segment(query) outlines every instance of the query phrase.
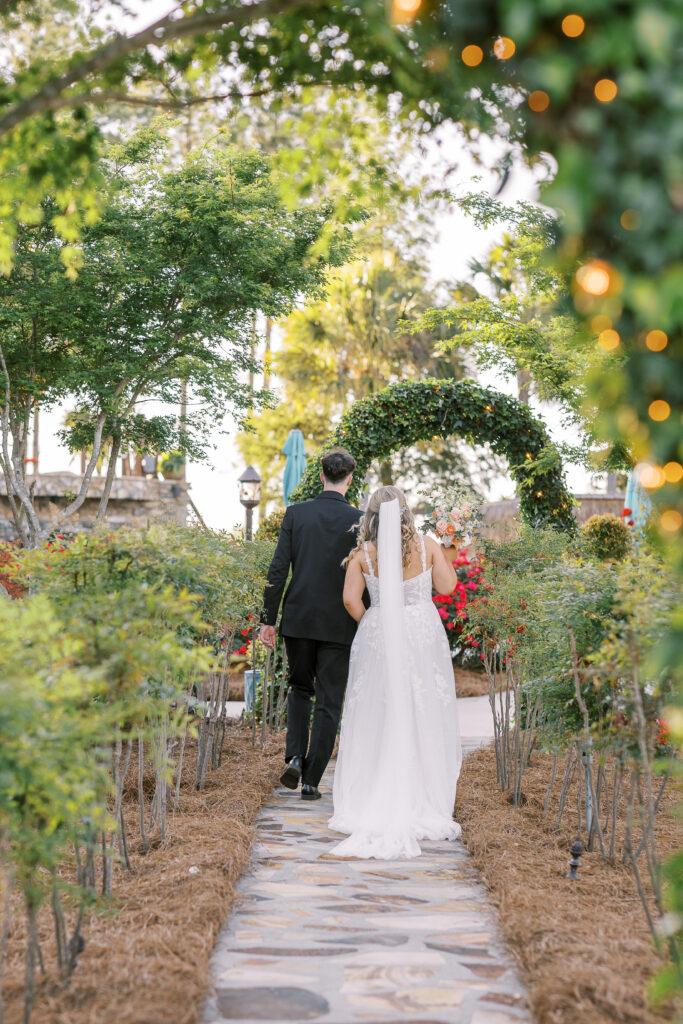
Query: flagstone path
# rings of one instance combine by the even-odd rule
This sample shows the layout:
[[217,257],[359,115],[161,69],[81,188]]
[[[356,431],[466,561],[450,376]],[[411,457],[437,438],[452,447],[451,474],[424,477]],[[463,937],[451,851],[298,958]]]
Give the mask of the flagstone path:
[[[326,827],[331,813],[332,764],[322,781],[323,800],[304,804],[298,794],[280,788],[261,813],[251,869],[241,880],[232,914],[220,935],[212,960],[212,988],[204,1009],[203,1024],[310,1021],[322,1024],[399,1024],[531,1024],[521,984],[498,939],[493,908],[462,842],[423,842],[423,856],[411,861],[332,860],[328,849],[341,838]],[[465,748],[473,748],[484,737],[465,737]]]

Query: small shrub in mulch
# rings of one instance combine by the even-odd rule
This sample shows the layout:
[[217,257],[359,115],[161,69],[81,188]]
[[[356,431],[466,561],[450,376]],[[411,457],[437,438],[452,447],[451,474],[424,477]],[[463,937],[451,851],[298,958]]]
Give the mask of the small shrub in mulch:
[[[665,962],[656,954],[631,872],[618,860],[611,864],[597,852],[584,854],[577,882],[566,880],[570,844],[576,836],[576,817],[566,812],[562,828],[555,828],[556,805],[545,818],[543,808],[551,756],[536,754],[524,777],[524,806],[515,808],[497,787],[494,748],[485,748],[465,759],[459,783],[455,814],[463,829],[463,838],[498,908],[500,926],[526,985],[536,1024],[659,1024],[675,1019],[672,1005],[655,1007],[648,1002],[647,987],[653,975]],[[664,857],[681,846],[681,828],[672,811],[681,794],[672,788],[664,797],[656,828],[657,851]]]
[[[228,727],[223,765],[208,775],[204,792],[192,790],[196,761],[196,741],[187,741],[179,812],[168,817],[169,839],[162,845],[152,838],[150,853],[142,856],[137,819],[137,781],[131,777],[123,794],[132,872],[116,866],[112,900],[103,901],[84,925],[85,946],[67,991],[57,983],[52,916],[46,911],[39,916],[40,941],[47,974],[38,984],[32,1024],[198,1024],[209,979],[209,961],[217,935],[234,900],[234,886],[249,861],[257,812],[271,794],[281,768],[283,741],[278,735],[252,748],[250,732],[234,723]],[[22,915],[16,915],[10,935],[3,985],[5,1000],[3,1024],[20,1024],[23,1012],[23,950],[26,940]],[[152,790],[155,783],[150,765],[147,789]]]

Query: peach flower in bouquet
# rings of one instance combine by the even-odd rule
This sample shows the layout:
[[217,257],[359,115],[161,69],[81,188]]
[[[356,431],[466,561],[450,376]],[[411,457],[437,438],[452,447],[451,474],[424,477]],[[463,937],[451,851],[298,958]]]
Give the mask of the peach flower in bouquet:
[[469,546],[483,521],[483,515],[476,495],[461,488],[454,487],[441,494],[422,492],[428,508],[422,528],[424,533],[435,532],[444,547],[448,548],[455,545],[461,548]]

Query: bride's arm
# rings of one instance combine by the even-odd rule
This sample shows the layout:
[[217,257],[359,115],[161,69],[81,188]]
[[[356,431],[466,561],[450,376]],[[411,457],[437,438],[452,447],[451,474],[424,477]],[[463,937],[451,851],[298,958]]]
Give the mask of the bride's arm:
[[446,551],[431,538],[427,538],[426,542],[432,555],[433,574],[432,572],[433,585],[437,592],[445,594],[451,594],[455,588],[457,581],[457,575],[449,558]]
[[343,602],[346,609],[356,622],[360,622],[365,612],[365,607],[362,599],[365,588],[365,581],[362,571],[361,561],[358,552],[347,565],[343,594]]

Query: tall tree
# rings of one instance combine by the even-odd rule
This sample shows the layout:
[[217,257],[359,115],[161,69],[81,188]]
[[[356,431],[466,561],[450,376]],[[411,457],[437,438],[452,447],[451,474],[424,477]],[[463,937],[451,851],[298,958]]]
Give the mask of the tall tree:
[[[54,206],[40,222],[20,232],[14,273],[0,281],[0,419],[2,447],[0,465],[6,479],[17,531],[25,544],[36,545],[80,508],[106,439],[112,440],[107,483],[100,511],[103,515],[121,443],[131,442],[148,449],[175,447],[201,458],[209,432],[231,412],[239,419],[259,399],[244,381],[251,362],[252,321],[257,312],[273,318],[288,314],[297,299],[322,295],[328,267],[347,258],[351,241],[341,232],[321,256],[310,253],[326,226],[329,210],[318,204],[284,207],[267,159],[260,155],[203,148],[173,170],[164,165],[168,139],[158,126],[150,126],[111,150],[105,166],[109,185],[101,219],[84,233],[78,276],[71,283],[63,279],[60,242],[51,224]],[[77,415],[63,433],[73,450],[89,447],[91,453],[79,491],[51,522],[40,521],[23,470],[30,417],[37,400],[46,408],[68,397],[75,399]],[[134,409],[141,398],[179,404],[184,381],[194,405],[184,418],[158,416],[147,419]]]
[[471,194],[458,201],[460,206],[473,216],[479,227],[504,226],[502,238],[491,246],[483,258],[470,261],[471,280],[457,284],[454,290],[455,301],[444,307],[428,310],[409,327],[414,331],[447,327],[451,335],[442,343],[444,350],[465,349],[481,369],[493,369],[516,380],[519,398],[527,404],[532,393],[542,401],[559,403],[565,423],[578,427],[583,434],[581,445],[573,450],[573,458],[583,461],[595,440],[594,425],[597,410],[588,402],[587,385],[590,375],[617,363],[601,347],[589,348],[585,343],[584,328],[569,301],[570,281],[549,259],[557,231],[556,219],[545,208],[521,201],[510,207],[483,194]]
[[[408,329],[436,299],[427,281],[427,269],[416,246],[404,256],[395,248],[373,248],[365,260],[358,260],[333,273],[327,296],[296,311],[284,322],[282,346],[274,356],[274,371],[279,380],[281,404],[249,419],[251,431],[240,436],[240,447],[247,460],[256,462],[266,483],[263,496],[266,500],[278,497],[278,478],[282,462],[281,449],[290,428],[301,429],[313,449],[325,439],[332,424],[349,404],[401,379],[462,376],[462,359],[457,352],[437,352],[437,343],[448,334],[442,326],[412,332]],[[375,483],[396,481],[410,487],[427,480],[471,475],[461,450],[454,444],[437,440],[396,455],[376,468]],[[403,250],[411,248],[404,237]]]

